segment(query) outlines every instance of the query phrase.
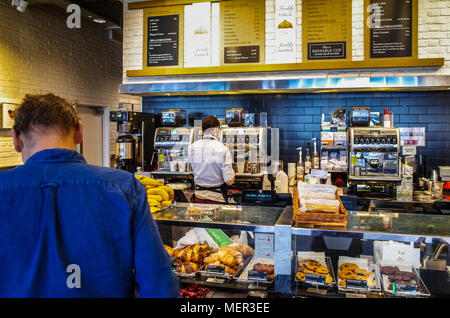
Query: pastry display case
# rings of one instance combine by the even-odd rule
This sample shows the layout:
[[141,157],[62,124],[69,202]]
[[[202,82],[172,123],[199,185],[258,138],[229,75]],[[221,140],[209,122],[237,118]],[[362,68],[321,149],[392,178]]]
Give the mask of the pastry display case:
[[[165,244],[176,250],[176,245],[186,237],[186,233],[193,229],[220,230],[232,238],[232,234],[248,233],[245,243],[227,242],[224,246],[242,244],[251,249],[251,253],[242,258],[239,265],[234,267],[235,272],[227,272],[225,266],[215,260],[209,260],[210,271],[206,263],[198,264],[195,274],[179,275],[180,285],[193,284],[225,291],[231,290],[246,294],[258,292],[265,297],[427,297],[439,296],[449,297],[447,264],[448,244],[450,240],[450,216],[400,213],[348,211],[348,223],[344,226],[329,227],[310,225],[299,225],[293,222],[294,212],[292,206],[280,207],[256,206],[230,206],[177,203],[175,205],[153,214]],[[222,248],[212,247],[208,257]],[[430,265],[440,263],[440,269]]]

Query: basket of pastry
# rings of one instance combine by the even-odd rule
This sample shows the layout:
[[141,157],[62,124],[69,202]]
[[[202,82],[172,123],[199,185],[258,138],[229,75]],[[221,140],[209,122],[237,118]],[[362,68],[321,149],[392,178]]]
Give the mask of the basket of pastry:
[[338,289],[346,291],[367,292],[376,292],[381,290],[381,284],[380,280],[379,269],[376,264],[369,264],[368,260],[363,258],[340,257],[338,263]]
[[246,244],[238,243],[233,243],[228,245],[215,249],[209,256],[203,259],[205,265],[203,269],[200,270],[200,273],[205,276],[227,278],[236,278],[251,258],[255,250]]
[[165,245],[164,246],[166,250],[172,258],[172,268],[178,276],[187,277],[192,277],[203,267],[204,263],[204,259],[208,257],[211,253],[211,247],[205,244],[193,244],[184,246],[182,248],[174,249],[169,246]]
[[385,265],[380,268],[383,284],[383,288],[385,292],[393,295],[400,296],[431,296],[428,290],[421,279],[417,271],[411,266],[399,264],[395,266]]
[[238,279],[239,282],[250,283],[255,283],[264,285],[271,284],[274,279],[274,263],[273,259],[265,258],[252,258],[245,268],[242,272]]
[[321,286],[325,286],[327,287],[335,285],[336,281],[331,263],[331,259],[328,257],[326,257],[324,253],[310,252],[298,252],[297,257],[297,265],[295,277],[295,282],[302,284]]
[[293,215],[294,223],[299,224],[305,224],[323,226],[346,226],[348,221],[348,213],[343,205],[337,192],[337,187],[333,185],[319,184],[310,184],[303,182],[298,182],[298,186],[293,188]]

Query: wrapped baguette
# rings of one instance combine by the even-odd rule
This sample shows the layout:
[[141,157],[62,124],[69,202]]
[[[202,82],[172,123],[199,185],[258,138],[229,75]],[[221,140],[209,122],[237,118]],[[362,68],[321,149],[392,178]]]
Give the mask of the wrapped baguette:
[[304,199],[300,201],[303,208],[304,206],[306,210],[310,212],[316,212],[335,213],[339,213],[340,203],[338,200],[334,199],[335,200],[317,199]]

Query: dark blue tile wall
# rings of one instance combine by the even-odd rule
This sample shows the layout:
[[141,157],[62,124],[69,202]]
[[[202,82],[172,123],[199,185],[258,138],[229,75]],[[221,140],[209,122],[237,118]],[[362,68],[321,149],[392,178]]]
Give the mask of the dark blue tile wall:
[[188,111],[190,124],[193,125],[193,121],[211,115],[224,118],[226,109],[234,107],[242,107],[257,114],[257,125],[260,112],[268,112],[268,126],[280,128],[280,157],[285,162],[294,162],[298,161],[297,147],[304,146],[314,137],[320,139],[320,125],[322,112],[328,114],[337,108],[346,108],[348,115],[352,106],[370,106],[372,111],[378,111],[382,114],[385,107],[394,112],[394,126],[399,127],[426,127],[426,147],[418,147],[418,153],[426,156],[428,170],[439,165],[450,165],[450,91],[436,91],[434,92],[369,92],[347,93],[290,94],[227,95],[205,96],[146,97],[143,100],[143,111],[157,114],[168,108],[179,108]]

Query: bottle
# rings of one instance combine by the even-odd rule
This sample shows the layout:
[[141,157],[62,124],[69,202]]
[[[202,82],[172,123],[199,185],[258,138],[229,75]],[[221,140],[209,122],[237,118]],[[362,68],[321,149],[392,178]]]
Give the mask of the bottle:
[[384,111],[383,122],[383,126],[386,127],[391,127],[391,118],[390,113],[388,109],[385,109]]
[[276,176],[275,183],[275,189],[276,193],[288,193],[288,177],[287,175],[283,170],[280,166]]
[[271,182],[269,181],[267,172],[264,172],[263,180],[262,185],[262,190],[268,190],[268,191],[272,190],[271,186]]
[[320,158],[317,149],[317,138],[312,138],[313,142],[313,149],[312,164],[312,168],[315,169],[320,169]]
[[304,170],[304,174],[310,174],[311,166],[311,162],[310,147],[308,142],[307,145],[305,158],[305,162],[304,166],[305,166]]
[[297,164],[296,175],[296,180],[299,181],[304,181],[305,168],[304,165],[302,155],[302,147],[297,148],[298,151],[299,149],[299,159]]

